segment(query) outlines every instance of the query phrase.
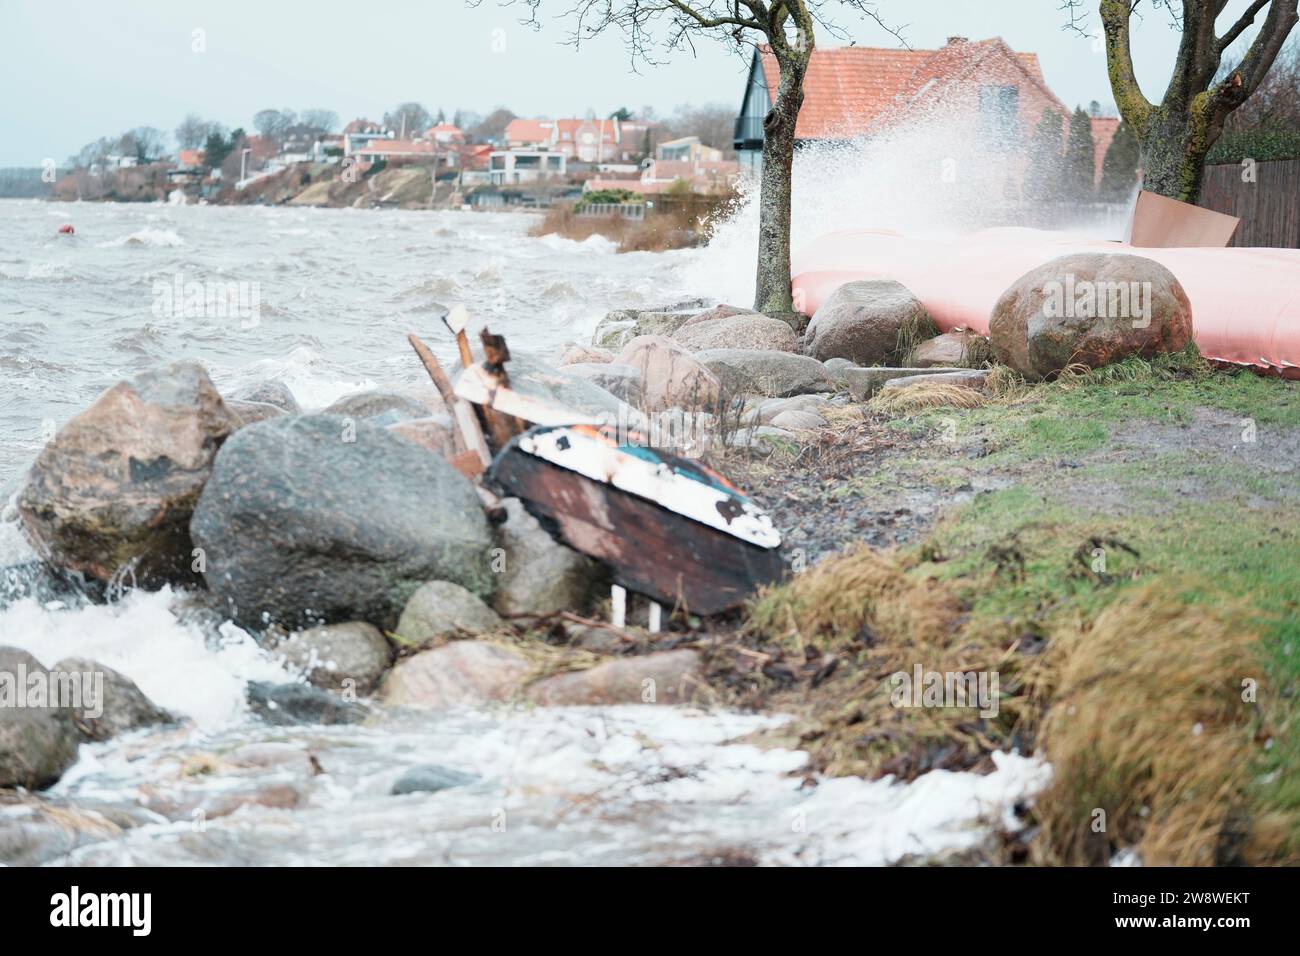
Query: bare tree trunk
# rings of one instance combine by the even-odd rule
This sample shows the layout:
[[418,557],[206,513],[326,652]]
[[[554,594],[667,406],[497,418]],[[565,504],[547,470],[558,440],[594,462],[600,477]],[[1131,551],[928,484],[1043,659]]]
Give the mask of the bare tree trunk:
[[810,42],[804,50],[791,49],[784,55],[778,54],[781,72],[776,100],[764,121],[760,202],[759,241],[755,300],[754,309],[767,313],[792,313],[790,236],[792,199],[791,191],[796,122],[803,99],[802,85],[811,51]]
[[1171,112],[1164,104],[1153,111],[1147,127],[1139,132],[1139,139],[1143,144],[1143,189],[1193,204],[1199,196],[1205,158],[1214,140],[1218,138],[1218,130],[1211,138],[1208,120],[1198,109],[1186,107]]
[[[1183,0],[1180,44],[1171,79],[1161,102],[1155,106],[1145,98],[1136,79],[1130,47],[1130,23],[1134,8],[1130,0],[1101,0],[1100,7],[1111,87],[1124,120],[1134,131],[1143,149],[1144,189],[1193,204],[1199,196],[1205,157],[1221,133],[1225,119],[1259,87],[1297,21],[1297,0],[1254,0],[1222,36],[1216,34],[1216,19],[1223,6],[1222,0]],[[1246,31],[1266,6],[1268,11],[1256,37],[1238,65],[1215,83],[1225,51]]]

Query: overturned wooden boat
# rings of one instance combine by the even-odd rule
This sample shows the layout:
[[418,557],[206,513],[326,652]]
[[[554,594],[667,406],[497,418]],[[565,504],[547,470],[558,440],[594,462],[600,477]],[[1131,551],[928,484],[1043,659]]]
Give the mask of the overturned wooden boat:
[[702,614],[719,613],[738,606],[759,587],[782,578],[781,538],[768,516],[724,477],[700,463],[653,448],[640,433],[607,426],[590,416],[552,405],[511,389],[505,367],[510,355],[504,339],[483,329],[481,335],[486,361],[475,362],[465,331],[466,313],[455,308],[443,319],[457,340],[463,370],[454,386],[431,351],[413,334],[408,337],[452,413],[457,450],[452,463],[473,481],[485,477],[497,490],[520,499],[555,538],[609,566],[615,583],[612,591],[614,623],[622,627],[627,589],[651,598],[651,630],[658,630],[661,603]]
[[539,425],[513,438],[495,458],[487,478],[507,495],[519,497],[555,536],[570,546],[607,564],[617,584],[657,602],[709,615],[737,607],[759,587],[782,577],[781,538],[768,516],[728,480],[700,463],[649,447],[640,434],[594,424]]

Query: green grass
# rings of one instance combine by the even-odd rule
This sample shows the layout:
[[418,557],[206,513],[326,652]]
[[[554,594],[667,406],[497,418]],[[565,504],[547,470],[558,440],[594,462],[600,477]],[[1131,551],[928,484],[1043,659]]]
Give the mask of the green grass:
[[[1045,635],[1070,615],[1092,619],[1128,587],[1157,578],[1203,582],[1181,594],[1187,602],[1213,608],[1242,598],[1256,610],[1248,624],[1261,635],[1260,703],[1273,721],[1273,745],[1260,772],[1264,780],[1259,797],[1263,806],[1300,818],[1300,723],[1294,702],[1300,686],[1300,508],[1294,504],[1258,511],[1231,499],[1182,506],[1164,515],[1114,517],[1066,506],[1037,491],[1019,487],[983,495],[938,527],[921,554],[939,556],[919,569],[949,583],[971,608],[972,628],[997,630],[1008,635]],[[1083,570],[1076,555],[1092,558],[1092,538],[1122,542],[1138,554],[1105,545],[1105,569],[1112,583],[1098,583]]]
[[[1045,636],[1066,619],[1092,619],[1128,588],[1157,579],[1201,582],[1180,592],[1182,600],[1209,608],[1242,599],[1254,610],[1247,625],[1261,636],[1261,703],[1272,722],[1273,743],[1260,770],[1259,806],[1300,820],[1300,724],[1293,701],[1300,690],[1300,504],[1295,475],[1262,473],[1232,457],[1194,448],[1163,448],[1125,461],[1087,453],[1102,449],[1118,426],[1190,423],[1197,406],[1208,406],[1282,428],[1300,427],[1300,390],[1293,384],[1246,374],[1173,375],[1139,366],[1104,370],[1074,382],[1037,388],[1024,400],[965,411],[946,409],[918,415],[934,428],[943,418],[956,417],[959,429],[982,429],[994,449],[988,456],[955,467],[999,470],[1039,463],[1019,485],[982,494],[944,519],[915,554],[925,560],[916,571],[947,582],[970,608],[972,630]],[[1105,582],[1089,572],[1096,543],[1105,550]],[[1072,459],[1068,470],[1053,467],[1054,459]]]
[[1217,409],[1260,424],[1300,429],[1300,385],[1243,371],[1212,370],[1191,347],[1186,352],[1151,360],[1132,358],[1092,372],[1024,390],[1019,397],[969,410],[937,408],[889,424],[894,429],[914,434],[919,426],[942,430],[947,420],[955,419],[960,430],[981,429],[1004,458],[992,460],[991,465],[1013,460],[1080,454],[1103,446],[1115,427],[1145,420],[1158,424],[1185,425],[1192,423],[1197,405]]

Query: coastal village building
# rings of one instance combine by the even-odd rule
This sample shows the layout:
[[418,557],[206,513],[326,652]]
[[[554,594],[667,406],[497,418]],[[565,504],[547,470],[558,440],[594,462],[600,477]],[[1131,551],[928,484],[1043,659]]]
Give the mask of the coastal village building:
[[[1037,54],[1012,51],[1000,37],[974,41],[952,36],[939,50],[908,50],[859,47],[814,49],[804,83],[804,101],[796,124],[796,145],[847,143],[889,133],[907,124],[932,122],[953,154],[969,165],[986,158],[985,169],[1001,171],[1001,188],[1014,195],[1023,177],[1028,142],[1045,109],[1059,111],[1066,129],[1071,112],[1046,84]],[[780,70],[771,48],[761,47],[753,55],[733,140],[741,166],[758,172],[762,163],[763,121],[775,99]],[[1093,123],[1098,169],[1118,121],[1098,118]]]
[[689,136],[660,143],[655,148],[655,159],[662,160],[697,162],[718,162],[723,160],[722,150],[704,145],[698,136]]
[[364,146],[376,139],[393,139],[392,133],[383,129],[379,124],[363,119],[356,119],[346,125],[343,131],[343,148],[345,155],[356,156]]
[[389,161],[394,160],[434,159],[438,154],[438,147],[434,142],[377,138],[370,140],[358,149],[355,155],[363,162]]
[[458,127],[450,123],[439,123],[429,128],[424,134],[423,138],[434,142],[444,147],[452,146],[465,143],[466,137],[464,132]]
[[651,125],[641,121],[621,121],[615,118],[603,119],[514,119],[507,125],[504,136],[508,150],[544,151],[562,153],[568,160],[594,164],[634,162],[646,152],[647,134]]
[[650,159],[646,161],[639,177],[612,178],[598,177],[588,180],[583,187],[584,193],[606,190],[627,190],[645,195],[681,190],[702,194],[716,194],[726,192],[733,187],[741,166],[735,161],[694,162],[677,160]]
[[495,185],[516,185],[564,178],[567,174],[567,157],[564,153],[545,149],[521,149],[495,150],[489,154],[489,170],[491,183]]

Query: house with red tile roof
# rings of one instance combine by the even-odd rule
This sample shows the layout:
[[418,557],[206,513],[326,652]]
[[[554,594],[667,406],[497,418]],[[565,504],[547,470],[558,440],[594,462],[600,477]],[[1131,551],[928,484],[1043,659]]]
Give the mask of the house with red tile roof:
[[351,121],[345,126],[342,132],[343,135],[362,133],[376,133],[381,132],[382,127],[378,124],[363,118],[359,118]]
[[[1046,109],[1058,111],[1068,123],[1069,111],[1047,85],[1036,54],[1012,51],[999,37],[975,42],[954,36],[939,50],[908,50],[856,47],[814,49],[803,85],[804,99],[796,125],[796,144],[846,142],[880,135],[910,122],[937,121],[949,136],[970,151],[1001,153],[1016,185],[1023,170],[1023,148]],[[761,168],[762,122],[775,99],[780,69],[770,48],[760,46],[752,58],[744,99],[735,127],[734,143],[742,167]]]
[[514,119],[507,125],[504,136],[508,148],[516,150],[550,150],[564,154],[567,160],[598,164],[631,162],[640,158],[646,150],[647,134],[651,124],[640,121],[621,121],[615,118],[601,119],[562,118],[558,119]]
[[567,157],[588,163],[602,163],[616,158],[620,135],[618,119],[561,119],[556,121],[557,139],[554,148],[564,153]]
[[646,161],[639,179],[599,177],[588,180],[584,185],[583,193],[611,189],[626,189],[643,195],[659,193],[687,187],[694,193],[707,194],[725,193],[732,188],[740,167],[736,161],[696,161],[651,159]]
[[437,147],[435,143],[423,140],[380,139],[367,144],[361,148],[362,155],[382,157],[389,156],[416,155],[427,155],[437,152]]
[[424,138],[445,146],[464,142],[466,137],[463,131],[454,124],[444,122],[436,124],[428,129],[424,134]]
[[532,150],[553,148],[558,132],[554,121],[515,118],[508,123],[504,133],[507,148]]
[[437,144],[427,141],[387,139],[376,138],[359,147],[356,155],[361,162],[367,162],[403,160],[426,160],[435,159],[439,152]]

